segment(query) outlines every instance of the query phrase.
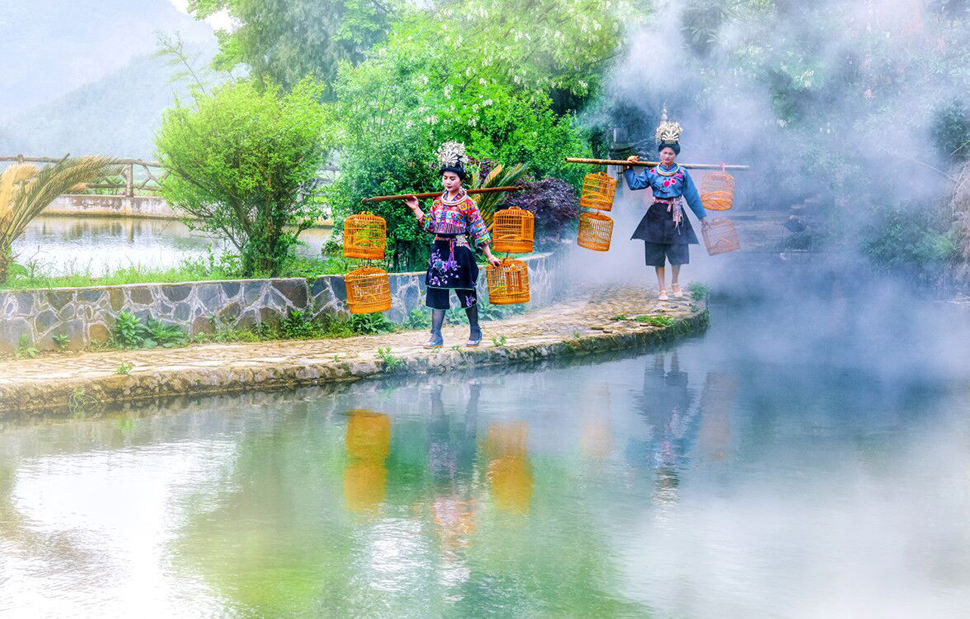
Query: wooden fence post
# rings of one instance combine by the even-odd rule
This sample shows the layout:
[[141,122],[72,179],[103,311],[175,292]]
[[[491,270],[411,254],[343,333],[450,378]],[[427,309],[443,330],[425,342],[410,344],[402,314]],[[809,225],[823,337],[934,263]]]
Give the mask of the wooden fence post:
[[134,197],[134,181],[133,172],[134,164],[130,162],[127,167],[126,191],[125,195],[130,198]]

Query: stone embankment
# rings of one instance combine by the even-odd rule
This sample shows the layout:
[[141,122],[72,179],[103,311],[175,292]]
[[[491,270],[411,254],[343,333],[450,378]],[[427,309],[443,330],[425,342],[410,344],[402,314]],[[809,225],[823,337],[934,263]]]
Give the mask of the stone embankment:
[[21,411],[66,410],[76,406],[179,396],[280,389],[408,373],[442,372],[454,369],[540,360],[548,358],[581,355],[662,343],[706,328],[708,317],[705,302],[686,298],[660,302],[642,289],[617,288],[587,293],[551,306],[503,320],[483,323],[486,338],[478,348],[466,349],[467,327],[449,327],[444,330],[446,347],[430,351],[422,349],[427,333],[412,331],[383,335],[324,340],[202,345],[180,348],[56,355],[0,362],[0,416]]

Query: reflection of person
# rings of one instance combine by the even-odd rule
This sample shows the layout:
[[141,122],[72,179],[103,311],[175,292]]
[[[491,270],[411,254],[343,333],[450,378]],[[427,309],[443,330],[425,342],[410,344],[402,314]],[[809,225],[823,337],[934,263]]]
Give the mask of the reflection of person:
[[348,508],[356,512],[374,511],[384,500],[386,493],[386,481],[387,475],[386,460],[389,454],[391,431],[390,419],[387,415],[364,410],[353,410],[348,413],[349,418],[345,437],[348,461],[344,470],[344,493]]
[[[688,171],[677,164],[675,160],[680,151],[679,139],[681,131],[679,123],[667,122],[665,113],[663,121],[657,130],[657,136],[660,164],[635,175],[631,167],[624,168],[624,177],[630,190],[652,189],[654,201],[632,235],[632,239],[644,240],[646,265],[655,267],[661,302],[668,299],[665,286],[665,259],[671,263],[671,287],[676,298],[684,295],[678,281],[681,265],[689,263],[689,244],[697,244],[698,240],[681,204],[684,198],[703,226],[707,226],[706,213],[695,185]],[[638,157],[632,156],[629,161],[637,161]]]
[[669,370],[665,369],[667,356],[661,353],[655,355],[653,362],[645,367],[641,411],[651,428],[651,436],[648,441],[632,442],[627,455],[640,464],[654,468],[657,497],[672,500],[679,482],[679,475],[695,435],[698,418],[697,411],[693,406],[694,398],[689,386],[688,374],[680,369],[678,355],[675,351],[669,356],[670,364]]
[[478,346],[483,336],[478,323],[477,294],[476,290],[479,270],[468,239],[480,246],[491,264],[498,266],[501,262],[491,253],[489,233],[475,202],[469,197],[462,184],[466,176],[464,145],[451,142],[442,146],[439,155],[444,193],[434,201],[430,211],[426,214],[420,209],[418,199],[412,195],[406,201],[425,231],[435,235],[426,276],[427,295],[426,304],[432,311],[431,338],[424,347],[435,348],[443,346],[442,327],[446,311],[450,306],[450,290],[454,290],[461,306],[465,308],[470,325],[469,346]]
[[429,453],[429,466],[433,482],[431,511],[441,540],[445,548],[454,549],[468,545],[469,536],[476,531],[475,522],[476,500],[470,497],[470,487],[477,451],[476,439],[478,403],[480,396],[480,385],[473,383],[470,387],[470,395],[463,426],[454,426],[445,410],[440,386],[432,392],[432,417],[429,429],[430,446]]

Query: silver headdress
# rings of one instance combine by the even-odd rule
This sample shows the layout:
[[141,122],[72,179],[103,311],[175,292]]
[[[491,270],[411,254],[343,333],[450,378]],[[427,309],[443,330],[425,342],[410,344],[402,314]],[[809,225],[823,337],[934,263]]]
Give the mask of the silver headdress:
[[444,142],[437,152],[439,163],[441,168],[459,168],[464,169],[466,158],[465,144],[456,142]]
[[680,137],[682,132],[682,128],[678,122],[668,121],[666,108],[664,106],[661,117],[661,122],[656,131],[656,138],[658,146],[667,145],[679,144]]

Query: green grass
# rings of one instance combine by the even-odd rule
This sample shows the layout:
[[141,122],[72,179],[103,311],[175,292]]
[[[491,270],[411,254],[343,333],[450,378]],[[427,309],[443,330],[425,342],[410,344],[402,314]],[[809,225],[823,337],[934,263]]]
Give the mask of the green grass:
[[[76,269],[65,275],[51,276],[46,274],[47,269],[43,265],[33,264],[26,266],[14,264],[7,282],[0,285],[0,290],[21,290],[63,288],[96,287],[119,285],[177,283],[242,279],[234,263],[216,259],[211,256],[193,261],[183,261],[180,266],[166,269],[156,269],[135,265],[122,268],[106,274],[95,274],[89,269]],[[279,276],[310,278],[332,274],[343,274],[360,266],[359,261],[336,258],[308,259],[301,258],[292,262]]]

